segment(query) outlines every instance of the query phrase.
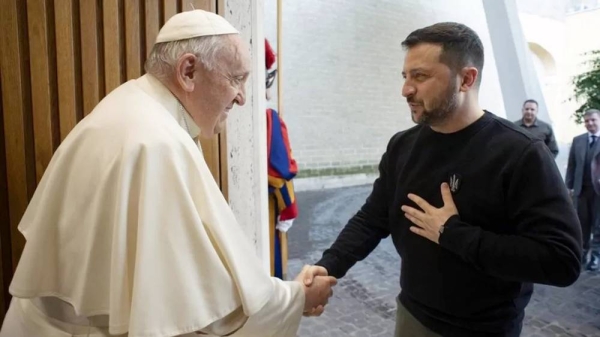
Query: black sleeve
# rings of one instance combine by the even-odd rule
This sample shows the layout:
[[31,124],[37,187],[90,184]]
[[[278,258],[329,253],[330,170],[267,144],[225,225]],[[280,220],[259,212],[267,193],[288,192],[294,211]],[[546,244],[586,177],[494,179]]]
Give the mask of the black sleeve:
[[365,203],[361,208],[349,221],[330,248],[324,251],[323,256],[316,264],[324,267],[328,270],[328,274],[337,278],[342,278],[355,263],[364,259],[375,249],[381,240],[389,235],[388,204],[390,201],[388,194],[389,187],[388,176],[390,149],[395,138],[394,136],[382,158],[379,165],[379,177],[375,180],[372,191]]
[[554,135],[553,130],[550,126],[549,128],[549,132],[547,136],[546,143],[550,151],[554,156],[554,158],[556,158],[559,152],[558,146]]
[[534,142],[527,147],[516,165],[506,193],[509,225],[516,227],[516,235],[502,235],[486,231],[461,221],[458,215],[450,218],[440,239],[441,246],[457,254],[463,259],[477,268],[495,277],[511,281],[539,283],[557,286],[567,286],[575,282],[579,275],[582,251],[580,226],[574,209],[570,201],[559,172],[549,152],[543,148],[542,142]]

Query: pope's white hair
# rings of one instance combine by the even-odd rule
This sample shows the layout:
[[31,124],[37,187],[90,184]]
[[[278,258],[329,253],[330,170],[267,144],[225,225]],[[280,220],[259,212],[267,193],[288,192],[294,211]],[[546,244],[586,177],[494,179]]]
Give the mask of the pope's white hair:
[[189,53],[193,54],[197,57],[207,70],[212,70],[218,67],[217,61],[223,51],[232,45],[227,35],[217,35],[215,36],[206,36],[182,40],[160,43],[154,45],[148,58],[145,64],[145,69],[147,73],[151,74],[160,79],[164,79],[172,75],[176,66],[178,59],[184,54]]

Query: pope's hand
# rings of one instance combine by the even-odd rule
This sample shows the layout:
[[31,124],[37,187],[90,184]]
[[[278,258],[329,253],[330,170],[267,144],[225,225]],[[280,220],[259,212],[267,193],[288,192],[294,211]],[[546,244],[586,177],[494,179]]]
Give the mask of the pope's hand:
[[319,316],[323,313],[325,305],[328,303],[328,299],[333,295],[332,287],[337,284],[337,279],[333,277],[328,276],[327,271],[325,268],[318,266],[305,266],[295,280],[303,284],[305,293],[305,299],[304,316]]

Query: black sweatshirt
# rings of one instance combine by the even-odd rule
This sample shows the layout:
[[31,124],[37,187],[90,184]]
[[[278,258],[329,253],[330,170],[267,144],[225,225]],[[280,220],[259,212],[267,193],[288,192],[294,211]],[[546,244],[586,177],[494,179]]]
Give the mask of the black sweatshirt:
[[[513,124],[486,111],[483,117],[456,133],[446,134],[436,133],[428,126],[417,126],[397,134],[391,140],[379,166],[380,175],[364,205],[350,220],[331,247],[317,264],[325,267],[332,276],[343,277],[352,266],[373,251],[382,239],[390,234],[402,261],[400,283],[401,287],[400,302],[425,326],[444,336],[518,336],[526,306],[530,299],[534,283],[568,287],[579,277],[581,254],[581,234],[578,219],[552,155],[541,140],[536,139]],[[447,220],[439,245],[409,231],[411,224],[400,211],[403,204],[419,208],[407,198],[408,193],[417,194],[436,207],[443,207],[440,189],[441,182],[449,182],[453,175],[456,189],[452,196],[460,214]]]

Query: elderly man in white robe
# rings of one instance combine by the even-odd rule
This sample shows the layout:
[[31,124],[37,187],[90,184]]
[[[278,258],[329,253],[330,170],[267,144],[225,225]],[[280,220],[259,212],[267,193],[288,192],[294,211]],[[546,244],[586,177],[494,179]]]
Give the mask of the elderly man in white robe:
[[[248,50],[235,29],[219,15],[197,10],[175,15],[162,28],[146,65],[147,74],[120,86],[100,102],[93,112],[77,125],[57,150],[19,225],[27,243],[10,287],[13,298],[0,333],[1,337],[113,336],[156,337],[211,335],[292,337],[296,334],[302,315],[320,315],[337,281],[319,267],[307,265],[293,282],[272,278],[261,267],[253,248],[243,233],[210,173],[198,145],[198,136],[211,137],[221,130],[233,106],[245,104],[245,84],[250,68]],[[303,281],[315,276],[315,282],[307,287]]]

